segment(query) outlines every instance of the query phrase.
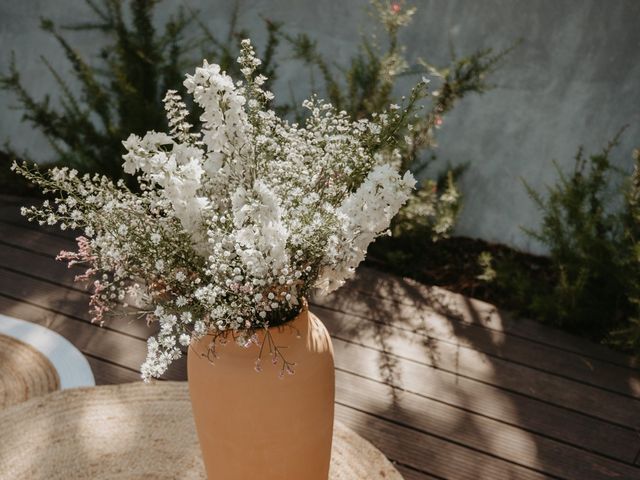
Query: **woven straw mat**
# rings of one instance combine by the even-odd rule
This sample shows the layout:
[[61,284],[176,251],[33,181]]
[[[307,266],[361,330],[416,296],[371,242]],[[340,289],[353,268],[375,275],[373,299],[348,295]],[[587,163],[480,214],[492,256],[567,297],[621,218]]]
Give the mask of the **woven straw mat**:
[[0,410],[27,400],[31,398],[40,396],[59,389],[59,379],[56,370],[47,358],[35,348],[12,337],[0,335]]
[[[104,480],[124,479],[189,480],[206,478],[192,416],[188,390],[185,382],[158,382],[148,385],[137,383],[65,390],[33,399],[0,412],[0,478],[15,480],[70,480],[83,479]],[[401,476],[384,456],[368,442],[340,423],[335,424],[330,480],[402,480]]]

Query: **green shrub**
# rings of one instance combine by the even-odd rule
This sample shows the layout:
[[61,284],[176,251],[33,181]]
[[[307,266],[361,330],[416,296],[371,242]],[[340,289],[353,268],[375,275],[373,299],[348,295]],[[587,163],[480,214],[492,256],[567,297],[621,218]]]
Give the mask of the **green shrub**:
[[610,162],[611,154],[618,141],[617,136],[602,152],[586,157],[582,149],[577,152],[574,169],[569,175],[558,168],[559,180],[543,195],[524,183],[530,196],[542,212],[542,224],[537,230],[524,230],[548,249],[550,259],[549,278],[545,281],[538,281],[520,266],[504,259],[496,263],[496,280],[512,303],[518,305],[521,312],[568,330],[584,334],[594,339],[614,343],[628,349],[639,347],[638,301],[640,289],[640,246],[638,242],[640,221],[640,181],[637,167],[634,175],[626,177]]
[[[60,28],[49,20],[43,20],[41,26],[63,49],[80,88],[77,94],[65,81],[63,76],[43,56],[42,61],[48,68],[59,86],[59,107],[52,106],[49,95],[42,99],[35,99],[24,86],[14,57],[8,73],[0,76],[0,88],[13,92],[23,113],[23,119],[45,135],[55,153],[51,165],[67,165],[83,172],[102,173],[114,179],[125,178],[121,165],[122,142],[130,133],[143,134],[149,130],[166,130],[166,118],[162,99],[168,89],[182,91],[184,72],[200,62],[203,56],[222,65],[228,71],[235,69],[239,42],[244,33],[236,30],[235,13],[231,19],[229,33],[221,40],[198,20],[197,12],[188,12],[180,8],[158,32],[154,26],[153,17],[158,0],[132,0],[128,2],[130,16],[125,13],[125,0],[85,0],[95,16],[89,20]],[[62,34],[64,30],[87,31],[91,35],[100,34],[107,40],[95,63],[87,61]],[[276,33],[280,25],[267,21],[268,39],[261,72],[273,76],[273,55],[277,42]],[[21,156],[7,144],[0,154],[5,174],[12,159]]]
[[[436,145],[436,133],[446,115],[460,99],[471,93],[483,93],[492,87],[487,80],[511,49],[496,53],[491,49],[482,49],[462,58],[454,58],[448,66],[438,69],[423,58],[408,59],[405,54],[406,48],[399,38],[400,33],[411,21],[416,9],[400,1],[371,0],[371,10],[384,34],[384,41],[381,45],[376,36],[363,37],[356,55],[345,65],[334,65],[320,54],[317,44],[306,33],[295,36],[281,34],[293,47],[295,56],[311,69],[312,81],[314,72],[319,73],[322,83],[319,93],[326,97],[339,109],[346,110],[353,119],[366,118],[392,104],[400,104],[404,99],[398,97],[397,81],[408,75],[435,77],[436,89],[425,102],[416,105],[404,127],[395,132],[397,139],[409,139],[396,157],[388,153],[389,161],[399,164],[403,170],[410,170],[419,178],[423,178],[409,203],[393,221],[392,230],[395,236],[411,237],[412,241],[430,242],[447,236],[455,224],[461,205],[461,196],[454,181],[464,170],[464,166],[441,173],[438,179],[424,178],[436,158],[433,152]],[[378,242],[373,248],[385,255],[384,250],[396,261],[400,256],[410,262],[416,260],[411,256],[401,255],[393,240]]]
[[626,294],[630,310],[628,319],[620,326],[614,329],[607,338],[608,342],[628,350],[633,350],[640,354],[640,150],[636,149],[634,153],[634,171],[630,178],[629,187],[625,196],[625,208],[623,214],[625,252],[624,265],[628,275],[626,285]]

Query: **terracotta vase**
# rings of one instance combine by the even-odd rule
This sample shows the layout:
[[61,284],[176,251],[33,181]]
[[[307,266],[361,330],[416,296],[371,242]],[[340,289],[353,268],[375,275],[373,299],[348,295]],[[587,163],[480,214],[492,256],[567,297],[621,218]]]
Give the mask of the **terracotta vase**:
[[[188,381],[195,423],[209,480],[328,480],[333,427],[335,380],[332,343],[327,330],[317,317],[306,309],[292,321],[281,327],[269,329],[274,344],[280,347],[287,362],[295,362],[294,374],[285,374],[281,379],[282,358],[274,365],[270,359],[267,342],[263,351],[260,372],[256,371],[255,364],[260,348],[255,345],[246,348],[231,340],[223,344],[216,340],[216,357],[211,362],[206,356],[207,348],[213,338],[207,337],[190,347],[188,358]],[[259,336],[260,344],[265,336],[263,332]]]

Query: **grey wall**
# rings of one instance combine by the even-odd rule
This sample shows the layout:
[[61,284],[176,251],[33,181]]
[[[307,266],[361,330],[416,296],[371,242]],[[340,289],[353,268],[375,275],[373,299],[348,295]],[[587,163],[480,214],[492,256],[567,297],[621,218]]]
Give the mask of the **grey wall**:
[[[505,243],[531,251],[541,251],[520,231],[520,225],[536,226],[540,216],[522,188],[521,177],[538,189],[556,179],[552,159],[568,170],[579,144],[592,151],[601,148],[624,124],[630,124],[614,156],[617,163],[628,171],[631,167],[631,150],[640,145],[640,0],[417,0],[419,10],[406,38],[409,56],[425,56],[434,64],[447,62],[452,43],[460,54],[482,47],[505,48],[521,37],[524,42],[493,78],[498,87],[482,96],[466,98],[446,119],[439,136],[439,157],[454,164],[468,161],[471,165],[462,182],[466,203],[457,232]],[[252,30],[257,44],[265,39],[259,15],[285,22],[290,32],[307,31],[317,38],[324,51],[340,63],[350,56],[360,35],[370,33],[365,0],[297,0],[245,1],[240,23]],[[88,9],[81,0],[24,0],[20,2],[0,0],[0,69],[6,69],[12,49],[29,88],[37,97],[56,90],[40,58],[41,53],[54,65],[65,66],[62,52],[38,27],[40,15],[61,23],[86,17]],[[0,92],[0,139],[9,138],[14,145],[45,161],[52,155],[46,141],[28,126],[20,123],[20,113],[7,108],[14,103],[8,95]],[[220,0],[166,1],[162,5],[158,17],[165,17],[183,2],[201,9],[205,22],[224,32],[233,2]],[[280,87],[275,91],[288,97],[290,87],[300,99],[309,88],[307,75],[283,53],[280,58]],[[96,50],[102,39],[77,32],[69,37],[89,55]]]

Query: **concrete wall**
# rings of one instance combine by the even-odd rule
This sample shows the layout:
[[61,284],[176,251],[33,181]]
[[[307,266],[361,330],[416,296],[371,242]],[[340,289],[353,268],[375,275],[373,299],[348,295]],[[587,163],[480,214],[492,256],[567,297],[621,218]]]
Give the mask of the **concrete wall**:
[[[522,37],[523,43],[493,78],[497,88],[482,96],[468,97],[446,118],[439,135],[439,158],[452,163],[471,162],[462,183],[466,203],[457,232],[496,241],[533,251],[541,250],[520,231],[520,225],[535,226],[540,216],[524,191],[522,177],[538,190],[557,178],[551,162],[555,159],[564,169],[570,169],[577,146],[584,145],[589,151],[601,148],[624,124],[630,124],[615,155],[616,162],[628,171],[631,167],[631,150],[640,144],[640,0],[417,0],[418,12],[406,37],[409,56],[424,56],[437,65],[447,61],[452,43],[461,55],[481,47],[504,48]],[[285,22],[290,32],[308,31],[319,40],[322,50],[340,62],[351,56],[360,35],[370,33],[365,0],[296,0],[244,1],[240,23],[253,31],[257,44],[265,39],[259,15]],[[62,23],[87,17],[88,7],[80,0],[25,0],[18,2],[0,1],[0,69],[6,69],[10,51],[14,50],[26,84],[37,97],[56,90],[40,58],[41,54],[61,69],[65,65],[62,52],[38,27],[40,15]],[[20,113],[7,108],[14,103],[8,95],[0,92],[0,137],[44,160],[51,156],[49,145],[27,125],[20,123]],[[218,0],[167,0],[161,4],[158,17],[161,21],[183,2],[200,9],[206,23],[224,33],[233,2]],[[280,87],[275,91],[288,97],[290,87],[300,99],[309,88],[307,75],[283,53],[280,59]],[[101,44],[101,39],[77,32],[68,36],[89,55]]]

